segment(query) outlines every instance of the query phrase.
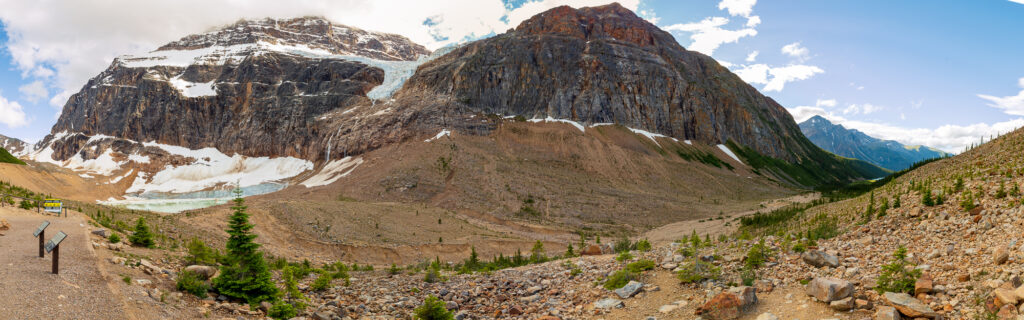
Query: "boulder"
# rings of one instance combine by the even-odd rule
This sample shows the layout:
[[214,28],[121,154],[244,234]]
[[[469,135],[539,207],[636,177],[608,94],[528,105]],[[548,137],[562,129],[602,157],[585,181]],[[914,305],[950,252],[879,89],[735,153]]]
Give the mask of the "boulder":
[[658,311],[663,314],[667,314],[672,312],[676,310],[680,306],[673,304],[667,304],[669,305],[664,305],[658,308]]
[[1000,246],[994,250],[993,255],[993,262],[998,265],[1004,264],[1008,261],[1009,255],[1008,249],[1004,246]]
[[624,304],[622,300],[611,298],[605,298],[594,303],[594,307],[600,309],[623,308]]
[[939,316],[938,314],[929,307],[917,299],[905,293],[900,293],[886,292],[884,295],[885,300],[893,307],[897,309],[901,314],[911,318],[924,318],[933,319]]
[[730,288],[728,292],[733,294],[737,296],[740,300],[740,312],[747,312],[753,310],[758,300],[756,293],[757,290],[753,287],[745,286],[736,287]]
[[701,316],[702,319],[711,320],[738,319],[741,314],[742,299],[735,294],[728,292],[721,292],[702,306],[696,310],[696,314]]
[[925,293],[923,294],[931,293],[933,289],[933,278],[927,273],[923,273],[918,279],[915,284],[915,295]]
[[850,296],[853,294],[854,288],[850,282],[844,280],[831,278],[819,278],[814,279],[807,285],[806,290],[807,294],[816,298],[821,301],[828,303],[832,301],[839,300]]
[[1014,291],[1018,299],[1018,301],[1020,300],[1024,300],[1024,285],[1021,286],[1015,289],[1015,291]]
[[6,219],[0,218],[0,231],[5,231],[10,229],[10,224]]
[[842,299],[833,301],[830,302],[830,308],[837,311],[848,311],[854,309],[855,305],[854,297],[847,297]]
[[640,292],[643,288],[643,284],[639,282],[635,281],[631,281],[623,287],[615,290],[614,291],[620,298],[625,299],[629,298],[635,295]]
[[824,266],[835,267],[839,267],[839,259],[835,256],[829,254],[819,250],[809,250],[801,255],[801,257],[805,263],[819,268]]
[[100,228],[101,229],[96,229],[91,232],[92,234],[97,235],[104,238],[108,238],[110,235],[110,233],[108,229]]
[[992,294],[996,301],[997,308],[1005,305],[1016,305],[1019,300],[1017,294],[1013,291],[1007,289],[1001,288],[996,288]]
[[192,272],[200,276],[205,279],[211,279],[217,276],[219,270],[217,267],[201,265],[193,265],[185,267],[183,271],[188,272]]
[[874,320],[900,320],[901,318],[899,313],[894,307],[888,306],[879,306],[876,311],[874,315]]
[[581,255],[601,255],[602,253],[601,246],[596,244],[592,244],[587,246],[580,251]]

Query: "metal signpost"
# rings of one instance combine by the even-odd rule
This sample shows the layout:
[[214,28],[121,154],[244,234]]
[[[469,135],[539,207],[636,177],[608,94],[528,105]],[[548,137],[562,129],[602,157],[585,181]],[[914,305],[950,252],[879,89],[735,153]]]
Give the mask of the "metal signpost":
[[51,239],[46,243],[45,248],[47,252],[52,252],[52,274],[58,274],[59,256],[59,244],[68,236],[63,232],[59,230],[58,234]]
[[50,221],[45,221],[34,231],[33,236],[39,238],[39,248],[38,252],[40,257],[44,257],[44,245],[45,229],[50,225]]

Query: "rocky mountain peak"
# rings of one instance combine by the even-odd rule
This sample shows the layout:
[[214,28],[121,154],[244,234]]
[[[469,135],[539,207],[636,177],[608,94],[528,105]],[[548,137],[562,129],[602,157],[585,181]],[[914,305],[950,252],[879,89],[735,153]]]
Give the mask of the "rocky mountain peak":
[[269,18],[258,20],[242,20],[230,25],[206,33],[190,35],[160,47],[156,51],[173,51],[194,50],[215,47],[225,47],[260,44],[284,46],[302,46],[332,54],[345,55],[353,55],[383,60],[396,60],[409,61],[430,53],[426,48],[399,35],[368,31],[353,27],[333,23],[323,17],[299,17],[301,18],[279,19]]
[[655,46],[668,45],[679,47],[672,36],[617,3],[613,3],[604,6],[588,7],[577,9],[567,6],[558,7],[542,13],[524,21],[514,30],[519,33],[537,35],[548,34],[556,34],[589,40],[605,39],[609,38],[642,46]]

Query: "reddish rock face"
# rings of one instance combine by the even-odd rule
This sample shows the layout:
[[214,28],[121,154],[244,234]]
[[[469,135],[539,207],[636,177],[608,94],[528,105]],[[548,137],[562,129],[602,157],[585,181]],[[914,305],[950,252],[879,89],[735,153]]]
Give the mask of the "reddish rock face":
[[585,248],[581,250],[581,255],[601,255],[602,253],[602,249],[600,245],[594,244],[592,244],[585,247]]
[[578,9],[559,7],[534,16],[507,33],[467,44],[421,66],[404,87],[404,91],[450,97],[472,111],[500,115],[521,115],[527,118],[551,117],[589,123],[613,123],[712,145],[731,141],[751,148],[762,154],[794,162],[803,158],[820,159],[824,153],[804,137],[788,112],[781,106],[752,87],[708,56],[686,50],[677,43],[671,35],[616,4]]

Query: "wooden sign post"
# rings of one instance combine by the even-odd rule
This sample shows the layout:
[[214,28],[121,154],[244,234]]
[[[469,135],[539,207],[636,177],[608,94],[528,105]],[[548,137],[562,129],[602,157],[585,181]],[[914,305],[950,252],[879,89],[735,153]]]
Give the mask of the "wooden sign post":
[[45,229],[50,225],[50,221],[44,221],[35,231],[32,235],[39,239],[39,244],[38,253],[41,258],[44,256],[44,245]]
[[59,244],[68,236],[63,232],[59,230],[58,234],[51,239],[46,244],[45,248],[47,252],[52,252],[52,274],[58,274],[59,258]]

